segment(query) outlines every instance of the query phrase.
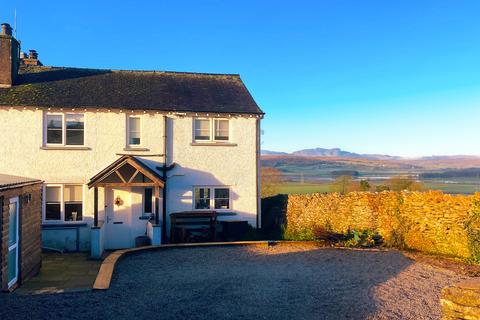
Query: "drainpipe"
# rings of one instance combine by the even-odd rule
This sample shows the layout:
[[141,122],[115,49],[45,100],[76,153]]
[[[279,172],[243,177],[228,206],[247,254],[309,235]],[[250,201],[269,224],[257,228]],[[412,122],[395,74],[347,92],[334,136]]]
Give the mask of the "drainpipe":
[[163,178],[164,182],[164,186],[162,190],[163,201],[162,202],[162,238],[161,242],[162,244],[166,243],[166,239],[167,239],[166,235],[167,209],[167,158],[168,160],[167,153],[167,145],[168,141],[167,132],[167,127],[168,119],[166,115],[164,115],[164,141],[163,147],[164,145],[164,162],[162,170]]
[[261,220],[261,180],[260,182],[261,174],[261,163],[260,156],[261,132],[260,119],[256,119],[256,175],[256,190],[257,202],[256,207],[257,211],[256,218],[256,227],[257,229],[261,228],[262,221]]

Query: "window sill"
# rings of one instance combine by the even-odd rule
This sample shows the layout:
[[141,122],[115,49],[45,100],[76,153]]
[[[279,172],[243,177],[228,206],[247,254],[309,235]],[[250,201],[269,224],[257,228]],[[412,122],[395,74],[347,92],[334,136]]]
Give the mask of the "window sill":
[[42,222],[42,226],[41,224],[42,229],[46,229],[65,228],[76,228],[83,227],[87,226],[87,223],[82,221],[78,221],[76,222],[68,222],[70,223],[64,222]]
[[80,146],[77,147],[73,146],[41,146],[40,149],[43,150],[76,150],[74,151],[80,150],[86,151],[84,150],[91,150],[91,148],[90,147]]
[[200,213],[205,212],[210,212],[215,211],[217,216],[234,216],[238,214],[230,209],[195,209],[191,212],[196,212]]
[[125,151],[150,151],[150,149],[149,148],[139,147],[126,147],[122,150]]
[[220,142],[193,142],[192,144],[191,142],[191,146],[217,146],[230,147],[234,147],[238,145],[236,143]]
[[237,213],[230,211],[219,211],[218,213],[217,211],[217,216],[233,216],[237,215]]

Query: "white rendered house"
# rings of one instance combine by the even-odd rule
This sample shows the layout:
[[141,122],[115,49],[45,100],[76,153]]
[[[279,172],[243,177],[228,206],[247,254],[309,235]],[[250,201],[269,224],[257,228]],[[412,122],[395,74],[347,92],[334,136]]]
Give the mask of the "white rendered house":
[[49,67],[42,66],[35,51],[21,57],[19,43],[12,36],[8,26],[3,25],[0,41],[0,172],[13,175],[30,176],[45,181],[43,193],[42,236],[43,246],[73,251],[91,251],[96,257],[105,249],[134,247],[136,237],[148,234],[154,244],[168,241],[171,213],[214,211],[220,220],[246,221],[253,227],[260,227],[259,157],[260,139],[260,120],[264,116],[238,75],[170,72],[121,71]]

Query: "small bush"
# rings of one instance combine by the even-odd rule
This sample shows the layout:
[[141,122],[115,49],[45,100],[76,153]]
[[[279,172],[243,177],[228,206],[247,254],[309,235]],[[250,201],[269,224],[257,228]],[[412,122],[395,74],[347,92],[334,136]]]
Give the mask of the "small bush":
[[299,241],[308,241],[317,240],[315,237],[314,231],[310,229],[305,229],[301,231],[297,232],[292,232],[288,229],[286,229],[284,233],[284,237],[282,237],[286,240]]
[[367,248],[377,246],[382,243],[382,238],[378,233],[371,230],[365,230],[361,231],[351,230],[346,235],[346,239],[343,243],[344,246],[349,247],[360,247]]

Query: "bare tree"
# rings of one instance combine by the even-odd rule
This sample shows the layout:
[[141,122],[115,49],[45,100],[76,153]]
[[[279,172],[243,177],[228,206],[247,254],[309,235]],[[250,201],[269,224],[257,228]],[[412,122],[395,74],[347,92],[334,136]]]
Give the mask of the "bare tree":
[[359,186],[359,190],[362,191],[369,191],[371,188],[371,186],[368,180],[364,180],[364,179],[360,181]]
[[355,186],[352,176],[343,175],[336,178],[331,188],[333,192],[337,192],[343,194],[353,191],[354,188],[355,190]]
[[262,167],[261,172],[261,194],[262,198],[272,196],[278,194],[278,186],[282,184],[284,181],[283,173],[279,169],[272,167]]
[[395,177],[391,177],[388,181],[388,185],[391,191],[402,191],[406,190],[413,191],[419,191],[423,189],[423,184],[408,176],[393,176]]

